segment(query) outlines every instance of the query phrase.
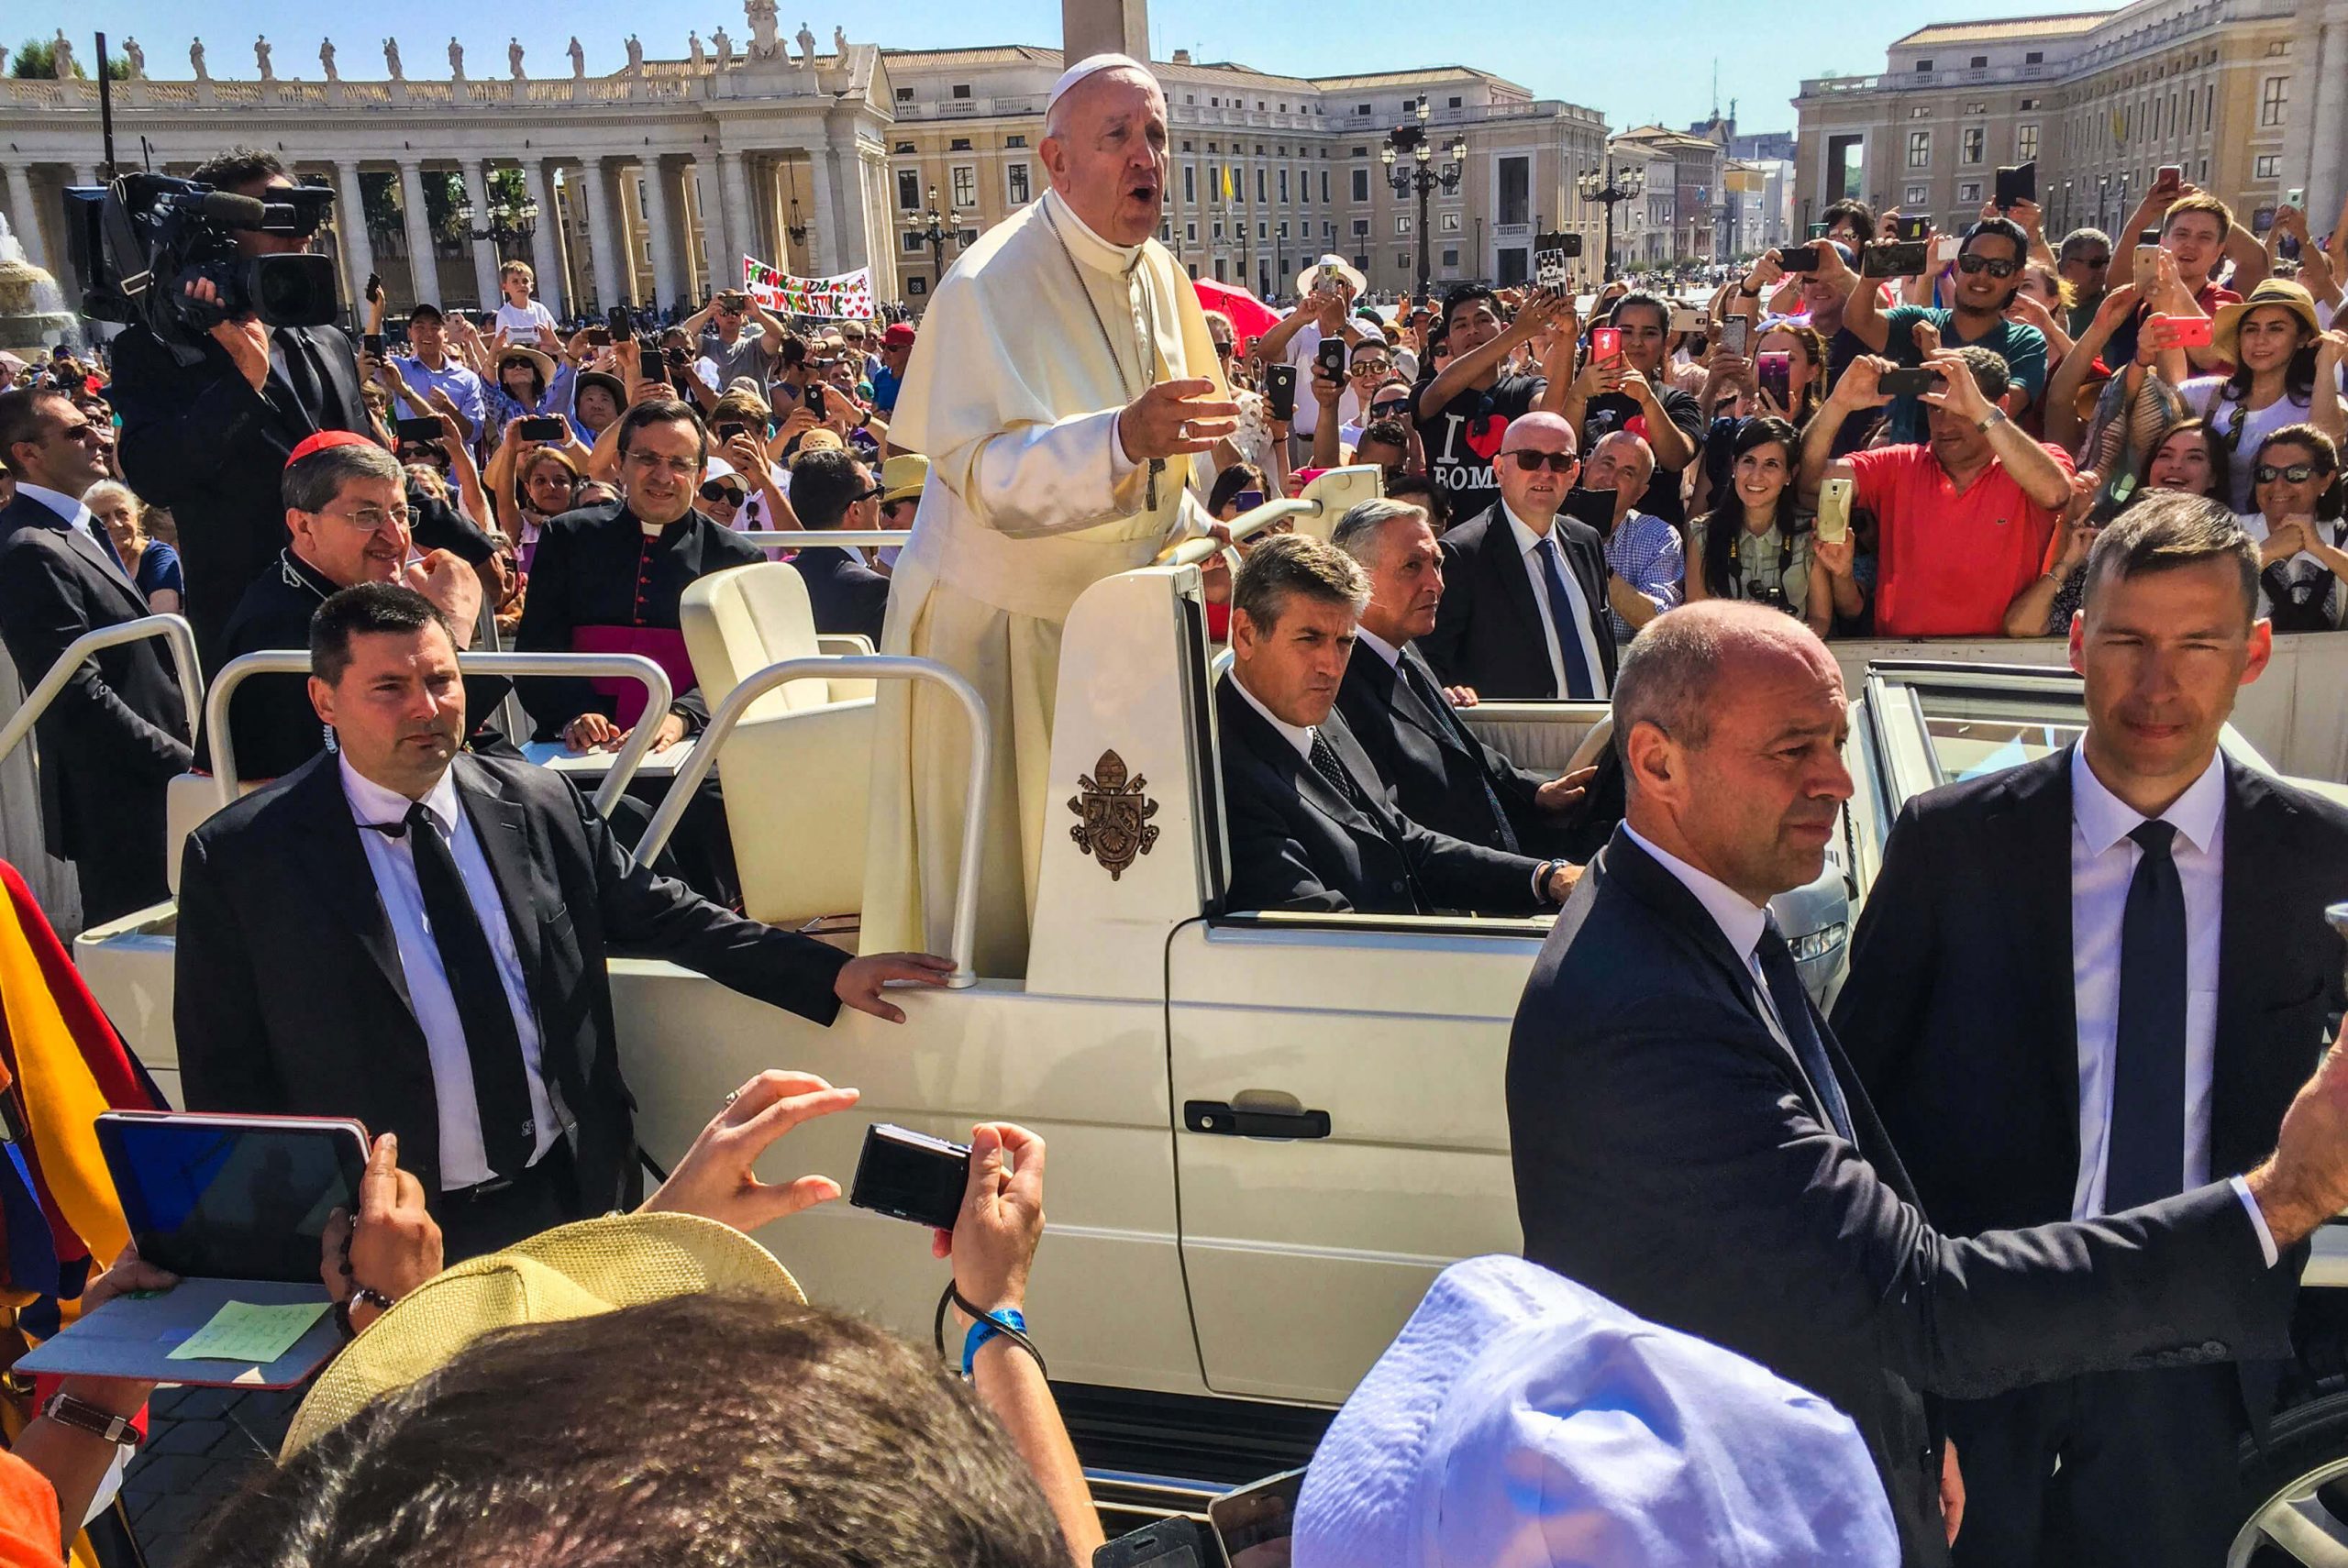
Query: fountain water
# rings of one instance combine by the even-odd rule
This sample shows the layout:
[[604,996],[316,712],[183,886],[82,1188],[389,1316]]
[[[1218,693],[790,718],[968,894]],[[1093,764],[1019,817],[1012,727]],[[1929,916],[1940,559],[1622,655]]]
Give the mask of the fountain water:
[[30,263],[5,217],[0,217],[0,349],[30,357],[61,342],[72,348],[80,348],[82,337],[78,317],[66,306],[61,292],[50,273]]

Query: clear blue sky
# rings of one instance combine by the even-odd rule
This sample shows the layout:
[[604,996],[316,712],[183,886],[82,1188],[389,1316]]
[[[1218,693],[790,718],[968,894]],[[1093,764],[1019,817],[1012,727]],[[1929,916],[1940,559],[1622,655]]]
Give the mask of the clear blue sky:
[[[1879,70],[1888,42],[1924,22],[2063,9],[2001,0],[1931,0],[1923,6],[1887,7],[1876,0],[1820,0],[1764,9],[1747,0],[1651,0],[1633,5],[1588,0],[1445,7],[1373,0],[1328,5],[1235,0],[1157,0],[1150,9],[1154,55],[1189,47],[1202,60],[1233,60],[1269,71],[1308,75],[1456,62],[1496,72],[1536,92],[1599,108],[1617,128],[1649,121],[1686,125],[1710,111],[1716,52],[1722,107],[1735,98],[1746,130],[1791,128],[1790,99],[1802,76]],[[388,10],[321,8],[312,0],[235,0],[201,7],[173,0],[15,0],[0,30],[7,48],[66,25],[86,65],[94,29],[138,38],[155,75],[185,75],[190,28],[201,28],[215,76],[252,76],[252,37],[270,37],[279,76],[318,78],[316,49],[322,25],[335,39],[345,75],[381,75],[378,39],[395,30],[409,75],[442,74],[449,35],[464,42],[470,76],[504,77],[507,39],[518,30],[531,75],[564,74],[567,39],[579,35],[593,73],[619,69],[626,33],[640,32],[652,58],[684,55],[688,28],[748,36],[737,0],[676,7],[598,0],[484,8],[475,0],[405,0]],[[785,4],[781,30],[794,34],[803,18],[825,42],[843,22],[852,40],[910,48],[1058,42],[1058,0],[890,0],[885,6],[827,9]]]

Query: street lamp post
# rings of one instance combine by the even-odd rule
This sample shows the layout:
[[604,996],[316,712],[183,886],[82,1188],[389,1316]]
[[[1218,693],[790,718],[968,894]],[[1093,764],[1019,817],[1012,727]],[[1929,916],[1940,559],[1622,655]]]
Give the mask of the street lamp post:
[[502,260],[521,241],[527,240],[534,232],[539,215],[537,204],[527,200],[512,205],[501,200],[491,203],[487,228],[472,228],[473,213],[468,197],[456,208],[455,215],[473,239],[494,241]]
[[1612,158],[1608,158],[1604,172],[1593,169],[1578,176],[1577,187],[1584,201],[1600,203],[1604,208],[1603,263],[1601,282],[1612,282],[1615,271],[1613,246],[1615,205],[1640,196],[1644,186],[1644,171],[1634,166],[1617,171]]
[[1423,95],[1417,102],[1414,118],[1392,129],[1379,151],[1390,182],[1399,197],[1417,196],[1417,238],[1416,300],[1423,304],[1429,297],[1430,270],[1429,211],[1430,193],[1439,188],[1447,194],[1458,189],[1468,151],[1465,137],[1456,133],[1448,149],[1451,161],[1439,170],[1433,167],[1434,149],[1427,127],[1431,115],[1429,101]]
[[946,217],[937,208],[937,193],[934,185],[926,189],[927,208],[923,212],[910,215],[904,220],[909,231],[922,237],[931,251],[934,272],[933,292],[942,282],[945,251],[948,243],[957,239],[957,231],[947,226]]

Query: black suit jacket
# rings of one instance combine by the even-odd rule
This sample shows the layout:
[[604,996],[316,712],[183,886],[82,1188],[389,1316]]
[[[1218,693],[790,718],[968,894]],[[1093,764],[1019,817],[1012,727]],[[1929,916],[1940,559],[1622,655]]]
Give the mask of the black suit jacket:
[[[1909,803],[1896,825],[1855,934],[1849,976],[1835,1005],[1834,1026],[1932,1215],[1957,1232],[2066,1220],[2072,1211],[2079,1157],[2077,1054],[2071,907],[2072,754],[2070,749],[2021,767],[1934,790]],[[2214,1180],[2248,1171],[2273,1151],[2282,1114],[2322,1053],[2343,1002],[2341,943],[2323,922],[2323,908],[2348,886],[2348,812],[2228,760],[2223,763],[2226,789],[2217,1013],[2210,1104],[2210,1175]]]
[[1531,879],[1538,861],[1443,836],[1409,820],[1396,811],[1367,757],[1335,710],[1320,727],[1379,820],[1346,801],[1235,689],[1235,675],[1227,675],[1216,690],[1221,764],[1233,865],[1226,903],[1233,910],[1277,909],[1413,913],[1474,910],[1495,914],[1527,914],[1539,908]]
[[[1539,606],[1512,526],[1497,502],[1476,517],[1447,531],[1439,541],[1445,580],[1434,630],[1415,644],[1445,685],[1468,685],[1484,698],[1545,699],[1559,697]],[[1617,661],[1612,635],[1606,618],[1608,570],[1601,540],[1592,528],[1561,513],[1552,526],[1587,605],[1604,679],[1610,691]]]
[[[188,717],[168,647],[150,637],[104,651],[84,661],[36,726],[43,760],[39,771],[46,836],[52,852],[82,862],[101,861],[100,886],[145,889],[150,902],[165,898],[163,833],[165,788],[170,778],[189,767]],[[28,691],[72,642],[88,632],[145,617],[150,607],[116,559],[87,533],[71,528],[49,506],[19,493],[0,514],[0,635]],[[127,911],[84,909],[94,921]]]
[[879,646],[888,600],[891,579],[870,569],[852,551],[828,547],[816,547],[799,551],[791,564],[797,569],[808,591],[816,631],[829,635],[866,635]]
[[[189,837],[183,859],[173,1010],[184,1094],[191,1110],[359,1117],[372,1132],[397,1132],[404,1165],[437,1192],[439,1175],[436,1098],[425,1038],[414,1016],[394,941],[331,753],[215,815]],[[621,1077],[604,958],[613,948],[670,958],[747,994],[825,1024],[837,1013],[834,982],[849,954],[737,916],[636,864],[594,810],[559,775],[521,762],[461,755],[453,763],[460,798],[495,878],[529,982],[545,1069],[570,1113],[583,1215],[634,1202],[637,1185],[631,1098]]]
[[193,365],[184,365],[144,326],[134,326],[115,339],[113,396],[123,421],[119,447],[123,473],[144,501],[170,508],[179,527],[185,582],[184,609],[210,665],[217,636],[244,591],[287,541],[279,481],[291,449],[316,430],[340,430],[370,434],[352,340],[339,327],[275,328],[271,337],[284,354],[283,372],[272,369],[267,395],[253,390],[219,344],[205,338]]
[[2292,1269],[2266,1269],[2253,1223],[2232,1188],[2221,1183],[2105,1220],[1956,1238],[1928,1224],[1882,1126],[1824,1022],[1812,1014],[1849,1102],[1856,1146],[1832,1132],[1793,1057],[1765,1023],[1756,985],[1704,907],[1654,858],[1620,833],[1586,871],[1544,947],[1516,1016],[1506,1077],[1512,1154],[1527,1256],[1600,1290],[1636,1312],[1720,1343],[1823,1396],[1854,1418],[1882,1474],[1911,1565],[1947,1562],[1937,1494],[1941,1442],[1926,1396],[1977,1397],[2073,1374],[2280,1354],[2287,1345]]

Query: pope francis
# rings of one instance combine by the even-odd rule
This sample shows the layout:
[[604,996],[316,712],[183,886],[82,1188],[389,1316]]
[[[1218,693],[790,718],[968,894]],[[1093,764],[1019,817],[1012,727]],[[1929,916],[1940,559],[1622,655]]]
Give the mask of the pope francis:
[[[940,661],[970,680],[986,702],[993,734],[991,801],[982,834],[976,969],[987,977],[1023,975],[1049,797],[1050,739],[1063,622],[1077,598],[1093,581],[1147,563],[1166,544],[1210,526],[1184,483],[1191,459],[1234,431],[1236,418],[1195,293],[1183,271],[1157,239],[1168,167],[1166,101],[1146,67],[1124,55],[1099,55],[1072,65],[1052,91],[1040,152],[1051,186],[1040,200],[978,239],[945,276],[921,325],[890,433],[892,443],[930,458],[910,542],[894,569],[882,649]],[[886,681],[879,687],[862,947],[869,953],[947,944],[966,803],[967,726],[958,705],[933,685]]]

